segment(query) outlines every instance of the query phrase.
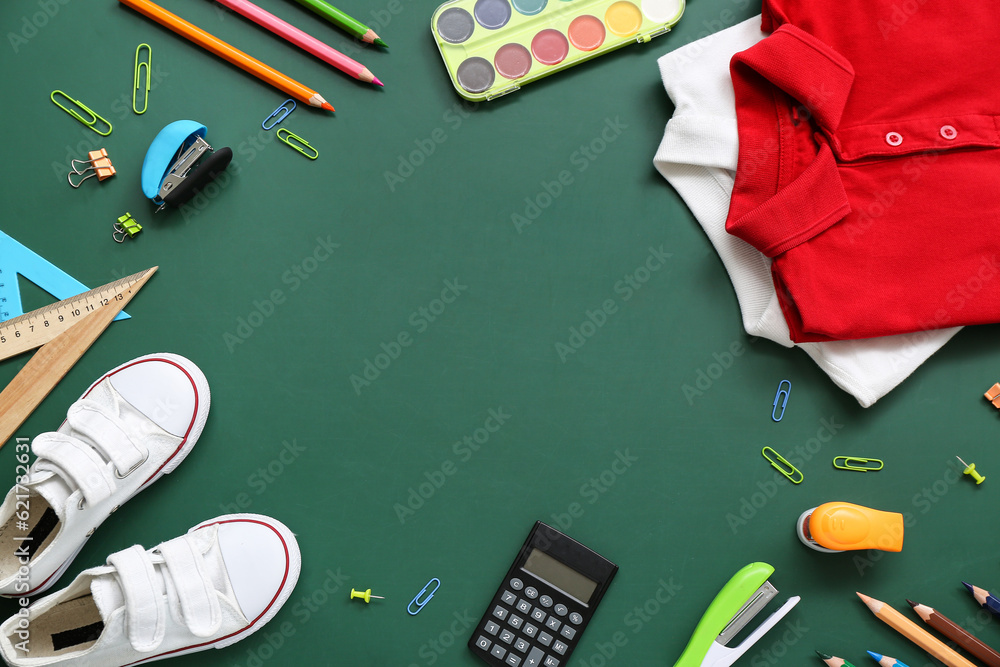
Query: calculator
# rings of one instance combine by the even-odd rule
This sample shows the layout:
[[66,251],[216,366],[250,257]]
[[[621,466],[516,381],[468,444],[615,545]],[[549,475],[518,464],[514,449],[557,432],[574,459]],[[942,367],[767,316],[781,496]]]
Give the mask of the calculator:
[[536,522],[470,639],[468,646],[475,655],[491,665],[511,667],[565,667],[583,632],[617,571],[618,566],[566,535],[542,522]]

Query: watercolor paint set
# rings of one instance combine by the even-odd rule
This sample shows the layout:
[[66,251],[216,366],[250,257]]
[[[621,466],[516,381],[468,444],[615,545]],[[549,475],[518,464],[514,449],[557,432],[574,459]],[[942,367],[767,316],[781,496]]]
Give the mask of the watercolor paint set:
[[432,32],[454,86],[461,96],[472,101],[490,100],[517,90],[526,84],[633,42],[642,43],[667,32],[677,23],[684,11],[685,0],[451,0],[438,7],[432,18]]

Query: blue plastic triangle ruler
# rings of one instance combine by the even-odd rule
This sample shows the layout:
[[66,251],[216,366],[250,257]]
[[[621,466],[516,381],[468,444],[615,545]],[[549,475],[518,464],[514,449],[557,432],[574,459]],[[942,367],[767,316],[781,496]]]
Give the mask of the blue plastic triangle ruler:
[[[0,230],[0,322],[24,315],[17,275],[22,276],[59,300],[68,299],[83,292],[88,291],[88,287]],[[128,319],[129,317],[123,310],[114,320]]]

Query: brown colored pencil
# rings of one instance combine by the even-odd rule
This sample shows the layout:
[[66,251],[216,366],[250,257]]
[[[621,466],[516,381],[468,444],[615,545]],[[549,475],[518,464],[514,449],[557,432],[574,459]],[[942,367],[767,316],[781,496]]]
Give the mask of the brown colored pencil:
[[973,663],[969,661],[886,603],[874,599],[859,592],[857,594],[877,618],[885,623],[909,640],[949,667],[976,667]]
[[916,603],[908,599],[907,601],[923,621],[949,639],[957,643],[969,653],[989,667],[1000,667],[1000,654],[934,609],[926,605]]

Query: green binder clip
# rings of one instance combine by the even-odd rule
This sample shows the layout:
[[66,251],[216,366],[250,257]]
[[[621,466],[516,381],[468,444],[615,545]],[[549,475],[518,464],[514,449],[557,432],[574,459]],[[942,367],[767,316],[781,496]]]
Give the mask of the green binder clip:
[[125,238],[133,238],[142,230],[142,226],[133,218],[128,211],[123,216],[119,217],[114,225],[113,237],[116,242],[120,243],[124,242]]
[[[310,145],[307,141],[284,128],[279,128],[276,133],[277,138],[305,156],[314,161],[319,155],[318,151]],[[306,149],[310,150],[314,154],[310,154]],[[281,136],[284,131],[285,137]],[[291,141],[293,138],[295,142]]]
[[[102,136],[108,136],[113,130],[111,123],[97,114],[81,102],[70,97],[61,90],[54,90],[50,95],[51,101],[74,118],[95,132]],[[65,106],[57,100],[57,94],[89,115],[89,119],[85,118],[74,108]],[[107,131],[102,131],[96,128],[99,122],[107,126]]]
[[798,484],[802,482],[804,478],[803,474],[793,465],[772,448],[766,445],[762,450],[762,454],[769,463],[790,481],[794,484]]
[[883,462],[878,459],[863,458],[844,456],[838,456],[833,459],[834,467],[841,470],[846,470],[866,472],[871,471],[877,471],[883,469]]

